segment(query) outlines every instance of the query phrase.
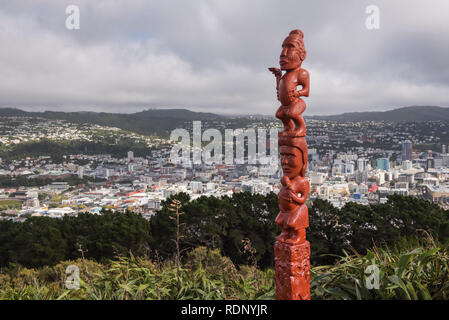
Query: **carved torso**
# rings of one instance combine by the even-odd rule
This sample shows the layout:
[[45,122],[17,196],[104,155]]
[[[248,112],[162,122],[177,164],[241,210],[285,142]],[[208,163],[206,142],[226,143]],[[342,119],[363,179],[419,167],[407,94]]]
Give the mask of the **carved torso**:
[[297,88],[298,86],[302,86],[304,88],[308,88],[308,72],[304,69],[300,68],[295,70],[291,70],[285,73],[280,80],[279,85],[278,99],[284,106],[288,106],[302,95],[300,90],[298,93]]
[[300,204],[293,200],[292,195],[295,195],[305,199],[307,198],[309,191],[309,183],[307,179],[300,176],[294,178],[290,188],[283,185],[278,195],[279,199],[279,206],[280,210],[286,212],[294,209],[300,205]]
[[286,212],[295,209],[295,207],[298,207],[296,203],[292,201],[292,196],[291,196],[293,192],[288,188],[286,187],[282,187],[278,195],[279,199],[278,204],[279,202],[279,207],[281,211]]

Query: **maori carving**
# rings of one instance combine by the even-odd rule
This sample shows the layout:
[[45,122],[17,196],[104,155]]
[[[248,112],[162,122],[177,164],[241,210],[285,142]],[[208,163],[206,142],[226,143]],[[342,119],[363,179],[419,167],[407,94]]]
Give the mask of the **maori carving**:
[[[308,158],[308,153],[306,139],[306,126],[302,114],[306,108],[305,103],[300,97],[309,95],[310,80],[308,71],[300,67],[306,56],[302,30],[292,30],[282,43],[282,51],[280,57],[280,68],[268,68],[275,76],[277,97],[281,104],[275,116],[282,121],[284,128],[278,135],[278,143],[280,147],[281,164],[283,172],[278,200],[280,211],[275,221],[282,229],[281,235],[277,236],[274,248],[275,252],[276,284],[276,299],[283,300],[310,300],[310,244],[306,239],[306,229],[309,225],[308,216],[308,209],[305,203],[308,196],[310,186],[305,176]],[[298,90],[298,86],[302,87]]]

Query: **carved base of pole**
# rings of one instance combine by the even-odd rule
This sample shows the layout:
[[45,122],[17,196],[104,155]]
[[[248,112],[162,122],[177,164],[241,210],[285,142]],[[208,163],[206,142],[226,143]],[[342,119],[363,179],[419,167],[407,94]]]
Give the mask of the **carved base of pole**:
[[276,241],[274,246],[275,262],[276,300],[310,300],[310,243],[306,241],[300,244],[294,245],[290,245],[282,242]]

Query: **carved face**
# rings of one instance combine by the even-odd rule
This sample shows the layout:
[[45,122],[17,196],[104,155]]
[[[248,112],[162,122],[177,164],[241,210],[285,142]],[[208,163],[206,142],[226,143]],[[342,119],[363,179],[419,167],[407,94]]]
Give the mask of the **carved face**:
[[292,179],[300,175],[302,169],[304,165],[303,160],[302,152],[298,148],[286,146],[281,146],[280,149],[281,160],[281,164],[283,171],[283,175],[288,177]]
[[298,37],[293,35],[289,35],[284,41],[282,45],[282,51],[280,56],[280,60],[279,62],[282,70],[288,70],[295,69],[301,66],[302,62],[305,57],[305,51],[301,48]]

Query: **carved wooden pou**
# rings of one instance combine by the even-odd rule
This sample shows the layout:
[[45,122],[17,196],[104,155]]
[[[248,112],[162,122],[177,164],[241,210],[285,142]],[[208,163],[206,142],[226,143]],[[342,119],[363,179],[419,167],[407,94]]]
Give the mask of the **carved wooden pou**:
[[[280,149],[281,164],[283,172],[278,200],[280,211],[275,222],[282,228],[282,232],[276,239],[274,247],[275,263],[276,300],[310,300],[310,244],[306,239],[306,229],[309,225],[308,216],[308,209],[305,203],[309,192],[309,183],[305,176],[308,158],[308,152],[306,140],[306,126],[302,115],[306,107],[305,102],[300,97],[309,95],[309,87],[310,81],[308,71],[300,67],[306,56],[306,52],[303,40],[303,33],[299,30],[293,30],[284,40],[280,57],[280,68],[268,68],[276,76],[276,85],[277,97],[281,104],[275,115],[282,121],[284,128],[278,135],[278,142]],[[301,85],[300,91],[296,88]]]

